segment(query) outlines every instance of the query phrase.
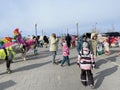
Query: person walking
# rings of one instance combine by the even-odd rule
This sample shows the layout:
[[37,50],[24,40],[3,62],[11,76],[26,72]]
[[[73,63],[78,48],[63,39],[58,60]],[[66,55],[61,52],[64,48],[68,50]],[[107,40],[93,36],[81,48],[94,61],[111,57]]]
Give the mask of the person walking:
[[70,54],[69,49],[65,41],[63,41],[62,46],[63,58],[62,63],[61,61],[61,65],[62,67],[64,63],[67,62],[68,66],[70,66],[69,54],[69,52]]
[[45,47],[47,48],[49,46],[47,46],[49,42],[48,37],[46,36],[43,37]]
[[71,46],[71,37],[68,33],[66,37],[65,38],[65,39],[67,43],[68,48],[72,47]]
[[96,33],[92,33],[91,35],[91,39],[90,44],[92,52],[94,56],[95,59],[97,56],[97,34]]
[[88,41],[87,40],[87,36],[86,35],[82,35],[78,41],[77,48],[78,54],[80,52],[83,46],[83,44],[87,46],[88,46],[89,50],[90,49],[90,45]]
[[73,34],[72,39],[72,47],[73,49],[76,45],[75,41],[76,43],[76,38]]
[[90,85],[92,89],[93,87],[94,89],[94,81],[92,72],[92,68],[96,65],[95,64],[93,55],[91,51],[88,47],[85,46],[87,45],[83,45],[83,46],[80,52],[79,52],[77,64],[78,64],[81,70],[81,75],[80,75],[81,77],[81,81],[84,86]]
[[103,51],[105,51],[105,55],[110,55],[109,42],[109,38],[107,36],[104,42],[104,46],[105,50]]
[[52,57],[52,63],[55,64],[56,64],[55,60],[57,52],[59,39],[57,38],[55,33],[52,33],[52,34],[49,39],[49,43],[50,47],[49,49],[51,53]]

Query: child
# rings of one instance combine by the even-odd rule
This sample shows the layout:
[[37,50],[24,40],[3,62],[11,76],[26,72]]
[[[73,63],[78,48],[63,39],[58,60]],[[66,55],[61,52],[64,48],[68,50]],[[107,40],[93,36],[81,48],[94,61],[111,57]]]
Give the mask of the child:
[[105,50],[105,54],[108,55],[110,54],[109,45],[109,38],[107,36],[106,39],[104,43]]
[[[94,57],[90,50],[90,49],[83,45],[83,47],[80,52],[78,56],[78,62],[77,63],[81,69],[81,81],[84,86],[87,86],[88,84],[92,87],[90,88],[94,88],[94,81],[92,71],[91,71],[95,63],[93,57]],[[88,77],[88,81],[87,83],[87,79]]]
[[63,41],[62,48],[63,55],[63,59],[61,65],[62,67],[65,62],[66,61],[68,65],[69,66],[70,66],[69,55],[69,49],[65,41]]

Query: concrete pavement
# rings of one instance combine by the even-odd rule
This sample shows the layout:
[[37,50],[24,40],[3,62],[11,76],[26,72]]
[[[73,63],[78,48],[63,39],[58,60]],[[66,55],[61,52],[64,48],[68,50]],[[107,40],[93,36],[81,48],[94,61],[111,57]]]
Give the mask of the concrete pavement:
[[[6,71],[5,63],[1,64],[0,65],[0,90],[91,90],[91,88],[89,86],[85,87],[81,84],[80,79],[80,70],[76,64],[77,58],[77,53],[76,49],[71,49],[70,52],[70,58],[71,66],[64,65],[64,67],[61,67],[60,64],[56,65],[53,65],[51,61],[51,56],[50,56],[48,48],[39,48],[39,54],[37,55],[33,55],[33,52],[31,51],[27,53],[27,61],[23,61],[20,57],[20,55],[17,55],[15,60],[13,61],[16,62],[11,64],[11,68],[13,71],[13,73],[11,74],[7,74],[5,73]],[[95,83],[95,90],[120,90],[120,59],[119,61],[120,58],[118,54],[119,48],[112,48],[111,50],[112,52],[110,56],[108,56],[102,55],[95,59],[97,67],[97,69],[94,69],[93,72]],[[63,57],[62,56],[61,48],[59,48],[56,59],[58,61],[62,60]]]

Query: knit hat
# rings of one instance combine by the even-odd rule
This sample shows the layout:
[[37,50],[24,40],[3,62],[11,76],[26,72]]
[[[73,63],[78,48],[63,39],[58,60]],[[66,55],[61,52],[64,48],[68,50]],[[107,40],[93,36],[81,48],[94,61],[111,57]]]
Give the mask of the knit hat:
[[88,43],[87,42],[83,42],[82,47],[84,48],[88,48]]

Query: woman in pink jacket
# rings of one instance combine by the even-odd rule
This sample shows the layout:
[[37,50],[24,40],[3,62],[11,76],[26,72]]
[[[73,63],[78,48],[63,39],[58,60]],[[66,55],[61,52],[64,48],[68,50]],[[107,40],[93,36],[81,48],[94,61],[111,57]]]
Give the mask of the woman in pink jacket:
[[69,66],[70,66],[69,53],[69,49],[66,42],[64,41],[63,40],[62,49],[63,55],[63,59],[61,65],[62,67],[65,62],[66,61],[68,65]]

